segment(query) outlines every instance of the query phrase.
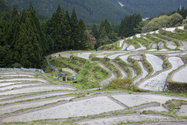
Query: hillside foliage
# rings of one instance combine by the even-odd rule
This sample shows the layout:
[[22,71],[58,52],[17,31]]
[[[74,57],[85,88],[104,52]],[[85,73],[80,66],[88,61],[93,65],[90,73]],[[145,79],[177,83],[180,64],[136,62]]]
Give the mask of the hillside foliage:
[[[32,0],[33,5],[36,10],[39,14],[43,14],[43,15],[51,17],[56,9],[56,8],[58,5],[59,4],[64,7],[64,9],[71,13],[72,11],[72,9],[74,6],[77,11],[78,9],[77,17],[79,18],[83,18],[86,23],[98,23],[103,19],[107,18],[110,22],[113,22],[120,21],[124,15],[129,14],[125,9],[121,8],[117,1],[115,0],[57,0],[53,1],[49,0]],[[19,9],[17,10],[20,11],[24,8],[29,8],[29,1],[31,0],[6,0],[6,3],[10,5],[10,6],[17,5],[15,6]]]
[[176,24],[181,24],[183,19],[183,18],[179,13],[175,13],[170,16],[165,15],[158,17],[154,18],[146,25],[142,28],[142,32],[148,32],[152,31],[157,30],[164,27],[170,27],[178,25]]
[[11,19],[9,20],[5,15],[0,23],[0,67],[10,67],[16,64],[20,64],[24,67],[32,67],[39,68],[41,65],[42,56],[50,54],[54,52],[67,50],[70,49],[88,49],[89,47],[88,45],[89,39],[85,33],[85,24],[83,19],[78,20],[75,9],[73,8],[71,19],[69,16],[68,11],[64,11],[59,5],[56,11],[51,18],[49,18],[46,22],[41,24],[36,15],[37,15],[35,10],[33,6],[31,1],[28,10],[23,9],[20,16],[18,12],[15,5],[12,11]]
[[186,0],[154,0],[156,1],[152,0],[117,0],[119,1],[126,6],[123,7],[123,8],[130,13],[139,13],[143,16],[141,17],[151,17],[155,15],[156,16],[157,16],[161,13],[165,13],[165,14],[169,13],[169,12],[174,10],[179,7],[180,7],[180,5],[184,6],[185,8],[187,5],[187,4]]

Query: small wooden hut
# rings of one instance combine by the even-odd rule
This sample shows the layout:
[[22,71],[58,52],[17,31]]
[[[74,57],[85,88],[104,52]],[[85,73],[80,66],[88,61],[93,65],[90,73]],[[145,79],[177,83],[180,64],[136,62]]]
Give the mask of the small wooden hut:
[[62,73],[58,74],[59,78],[59,80],[63,81],[67,81],[67,74],[60,72]]

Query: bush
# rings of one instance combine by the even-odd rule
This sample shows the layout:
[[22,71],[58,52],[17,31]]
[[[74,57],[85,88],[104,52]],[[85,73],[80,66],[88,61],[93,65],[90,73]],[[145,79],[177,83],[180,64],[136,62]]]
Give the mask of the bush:
[[120,89],[133,90],[137,90],[137,86],[133,84],[133,79],[126,77],[127,78],[119,79],[114,79],[110,82],[109,83],[107,87],[109,88],[107,89]]
[[10,66],[13,68],[21,68],[22,66],[22,65],[18,63],[15,63]]

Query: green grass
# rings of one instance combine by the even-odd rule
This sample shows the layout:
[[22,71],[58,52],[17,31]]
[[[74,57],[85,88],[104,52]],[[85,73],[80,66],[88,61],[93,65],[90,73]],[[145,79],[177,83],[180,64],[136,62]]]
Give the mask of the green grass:
[[141,47],[138,43],[137,39],[136,41],[137,38],[135,37],[132,39],[128,39],[123,42],[126,43],[130,46],[130,45],[134,45],[136,49]]
[[153,35],[164,40],[168,41],[172,41],[172,39],[168,37],[160,35],[161,34],[154,33]]
[[187,62],[187,53],[186,55],[182,55],[181,57],[184,63],[186,64]]
[[111,63],[109,58],[105,57],[101,60],[100,61],[104,64],[105,64],[107,68],[108,68],[117,75],[117,77],[118,79],[121,75],[121,73],[118,68]]
[[80,89],[85,89],[94,88],[99,86],[99,82],[100,82],[104,79],[108,77],[109,77],[110,73],[106,71],[106,70],[99,66],[97,62],[93,62],[87,61],[87,62],[81,69],[78,73],[76,77],[78,78],[76,79],[78,82],[79,83],[75,83],[74,86]]
[[173,99],[168,101],[164,104],[163,105],[163,106],[167,106],[169,109],[169,113],[172,114],[174,115],[172,116],[176,116],[175,112],[176,114],[176,110],[177,112],[179,108],[180,109],[179,107],[182,105],[187,105],[187,101],[181,100],[180,100]]
[[153,68],[151,64],[147,61],[145,54],[143,56],[143,60],[142,61],[144,65],[148,70],[149,74],[148,72],[148,75],[153,72]]
[[131,70],[129,68],[129,64],[128,64],[125,62],[120,58],[118,57],[120,56],[116,57],[113,61],[120,65],[124,70],[126,73],[127,71],[128,77],[131,77]]
[[148,40],[142,37],[138,38],[137,39],[138,43],[139,42],[148,49],[150,49],[150,47],[149,47],[152,42],[151,40]]
[[159,57],[163,60],[163,66],[162,64],[163,69],[167,69],[171,68],[171,65],[168,60],[168,55],[162,54],[154,54]]
[[100,46],[98,49],[99,50],[119,50],[120,49],[118,40],[117,42],[110,44],[112,45],[109,44]]
[[106,89],[120,89],[131,90],[136,91],[138,89],[136,85],[133,84],[133,79],[126,77],[127,78],[119,79],[113,79],[113,80],[109,82],[108,86],[106,86]]
[[142,72],[140,67],[137,61],[138,60],[132,59],[129,55],[128,60],[131,64],[132,62],[132,66],[135,70],[137,74],[137,76],[132,79],[134,79],[138,77],[140,75],[141,75]]
[[160,29],[159,32],[160,34],[165,36],[169,37],[183,41],[187,41],[187,32],[185,29],[184,31],[186,32],[180,33],[174,33]]

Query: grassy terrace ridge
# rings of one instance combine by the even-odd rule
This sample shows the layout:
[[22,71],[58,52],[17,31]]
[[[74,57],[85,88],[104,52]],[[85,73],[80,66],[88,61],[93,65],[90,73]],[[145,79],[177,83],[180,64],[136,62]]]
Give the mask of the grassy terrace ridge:
[[[101,81],[109,76],[109,73],[104,69],[100,67],[97,63],[98,62],[90,62],[90,60],[85,60],[87,59],[82,58],[72,55],[71,54],[70,58],[58,57],[59,58],[52,57],[50,56],[48,60],[51,65],[56,66],[54,67],[60,71],[61,71],[62,68],[67,68],[67,67],[71,69],[75,69],[75,70],[77,73],[77,79],[76,79],[78,83],[77,84],[73,84],[74,87],[81,89],[86,89],[98,87],[98,86]],[[51,79],[55,75],[53,70],[52,72],[52,76],[48,75]],[[57,80],[55,81],[62,82],[58,80]],[[68,83],[73,83],[71,82],[70,82]],[[58,68],[59,67],[61,68]]]
[[117,77],[118,79],[121,75],[121,73],[117,67],[115,66],[109,61],[112,61],[108,58],[107,57],[101,58],[96,57],[94,54],[91,54],[90,57],[91,61],[97,61],[101,62],[106,65],[107,69],[108,68],[117,75]]
[[131,57],[130,55],[127,60],[131,63],[133,68],[134,68],[136,73],[137,73],[137,77],[136,75],[133,79],[137,78],[140,74],[141,75],[142,72],[140,67],[137,61],[138,60],[136,60],[132,58]]
[[142,59],[143,64],[146,68],[148,71],[148,75],[146,76],[148,76],[153,72],[153,68],[151,64],[147,61],[145,54],[143,54],[143,61]]
[[164,54],[154,54],[163,60],[163,66],[162,64],[163,69],[167,69],[171,68],[171,65],[168,60],[168,55]]
[[128,64],[125,62],[120,58],[118,57],[120,56],[116,57],[113,61],[120,65],[128,75],[128,77],[131,77],[131,70],[129,68],[129,64]]
[[147,48],[145,49],[150,49],[150,47],[149,47],[152,42],[151,41],[146,39],[141,36],[142,37],[135,39],[144,46]]
[[[29,120],[32,114],[39,115],[45,119],[38,118],[34,121],[29,122],[18,122],[0,123],[4,125],[9,124],[15,125],[26,124],[32,125],[49,124],[60,124],[75,125],[82,122],[91,122],[98,119],[104,123],[103,119],[120,117],[125,116],[132,116],[133,118],[126,122],[119,122],[118,125],[135,124],[164,121],[177,121],[179,122],[183,120],[187,122],[187,116],[181,116],[178,114],[183,107],[182,106],[187,104],[187,89],[187,83],[176,82],[171,80],[171,75],[182,67],[187,65],[187,55],[186,51],[177,51],[169,49],[166,46],[167,41],[173,41],[178,47],[180,46],[179,41],[169,36],[155,33],[151,34],[143,35],[139,38],[135,36],[131,39],[125,39],[122,46],[119,48],[119,41],[115,42],[110,45],[104,45],[99,48],[97,52],[93,51],[74,51],[72,55],[68,52],[59,52],[65,57],[53,57],[57,54],[47,56],[48,63],[56,68],[57,73],[63,72],[71,76],[72,74],[68,72],[64,72],[61,68],[68,68],[73,70],[77,73],[76,78],[77,83],[73,83],[70,79],[66,82],[54,79],[55,75],[54,70],[47,65],[44,60],[42,69],[45,71],[46,75],[38,73],[33,74],[34,78],[39,78],[47,81],[47,85],[55,85],[62,86],[61,90],[46,89],[50,91],[36,90],[40,92],[28,92],[17,94],[17,92],[8,95],[0,95],[0,101],[2,101],[1,107],[5,107],[0,116],[0,120],[4,121],[17,118],[21,120],[21,116],[28,117],[24,119]],[[173,86],[164,91],[152,91],[152,89],[145,90],[137,87],[138,83],[141,82],[146,81],[148,87],[152,85],[156,88],[157,83],[154,81],[157,81],[155,76],[162,74],[169,70],[171,71],[168,75],[166,85],[163,81],[163,85]],[[157,56],[163,60],[163,70],[160,70],[153,74],[153,68],[157,69],[156,64],[154,65],[146,59],[146,54],[154,55]],[[140,43],[148,49],[146,50],[122,51],[123,46],[126,42],[128,46],[133,45],[137,49],[141,47]],[[149,46],[153,43],[164,43],[165,45],[163,51],[157,51]],[[141,61],[148,74],[138,82],[135,84],[133,80],[145,75],[139,64]],[[121,73],[118,67],[111,63],[113,62],[117,63],[127,74],[127,77],[120,79]],[[172,71],[170,69],[177,66],[174,62],[175,58],[185,63],[185,64]],[[117,78],[107,81],[107,85],[101,87],[100,83],[111,78],[115,78],[110,73],[114,73]],[[5,83],[6,87],[17,85],[18,83],[11,85],[7,82],[3,82],[4,78],[0,78],[0,83]],[[185,34],[186,30],[175,29],[177,30],[171,35],[180,33]],[[137,75],[136,77],[130,78],[132,73],[129,67],[132,67]],[[158,118],[158,119],[147,120],[142,118],[141,116],[149,117],[154,116]],[[62,113],[67,111],[68,113],[63,116],[57,117],[61,112],[60,107],[62,107]],[[45,117],[51,110],[55,113],[54,117],[49,116]],[[15,110],[7,110],[5,109],[15,105]],[[72,88],[77,90],[63,90],[63,87]],[[21,103],[26,104],[25,107],[19,107]],[[85,58],[89,57],[88,56],[88,52],[90,55],[88,60],[83,58],[85,52]],[[137,117],[141,121],[134,121],[132,120]],[[32,82],[26,81],[19,84],[28,83],[34,83]],[[109,54],[111,57],[118,56],[113,59],[108,58]],[[109,69],[102,68],[101,63]],[[9,92],[3,90],[0,94]],[[41,102],[38,106],[33,103],[38,103]],[[76,107],[75,113],[70,109],[75,109]],[[29,77],[20,77],[24,79]],[[123,59],[119,57],[123,55]],[[175,57],[172,61],[171,57]],[[158,82],[158,86],[162,84]],[[64,100],[67,96],[68,100]],[[186,53],[186,56],[181,54]],[[161,64],[158,65],[161,69]],[[155,86],[151,83],[156,83]],[[49,99],[53,102],[48,102]],[[127,58],[128,63],[125,62]],[[154,78],[150,80],[149,77]],[[27,86],[31,88],[34,86]]]
[[133,39],[128,39],[124,41],[124,42],[128,44],[128,46],[133,45],[134,45],[136,49],[141,47],[138,43],[137,39],[136,41],[137,37],[135,36],[134,35]]
[[180,40],[185,41],[187,41],[187,34],[186,36],[187,30],[183,30],[185,31],[182,33],[174,33],[160,29],[159,32],[161,35],[169,37]]
[[180,47],[180,45],[179,41],[171,39],[171,38],[166,37],[159,34],[154,33],[153,35],[157,37],[161,40],[164,40],[165,41],[164,44],[167,49],[171,50],[173,49],[171,49],[166,46],[168,40],[169,41],[174,42],[177,47],[175,50],[178,50],[178,47]]
[[119,41],[115,42],[111,44],[103,45],[98,48],[100,50],[119,50],[120,49],[119,45]]

